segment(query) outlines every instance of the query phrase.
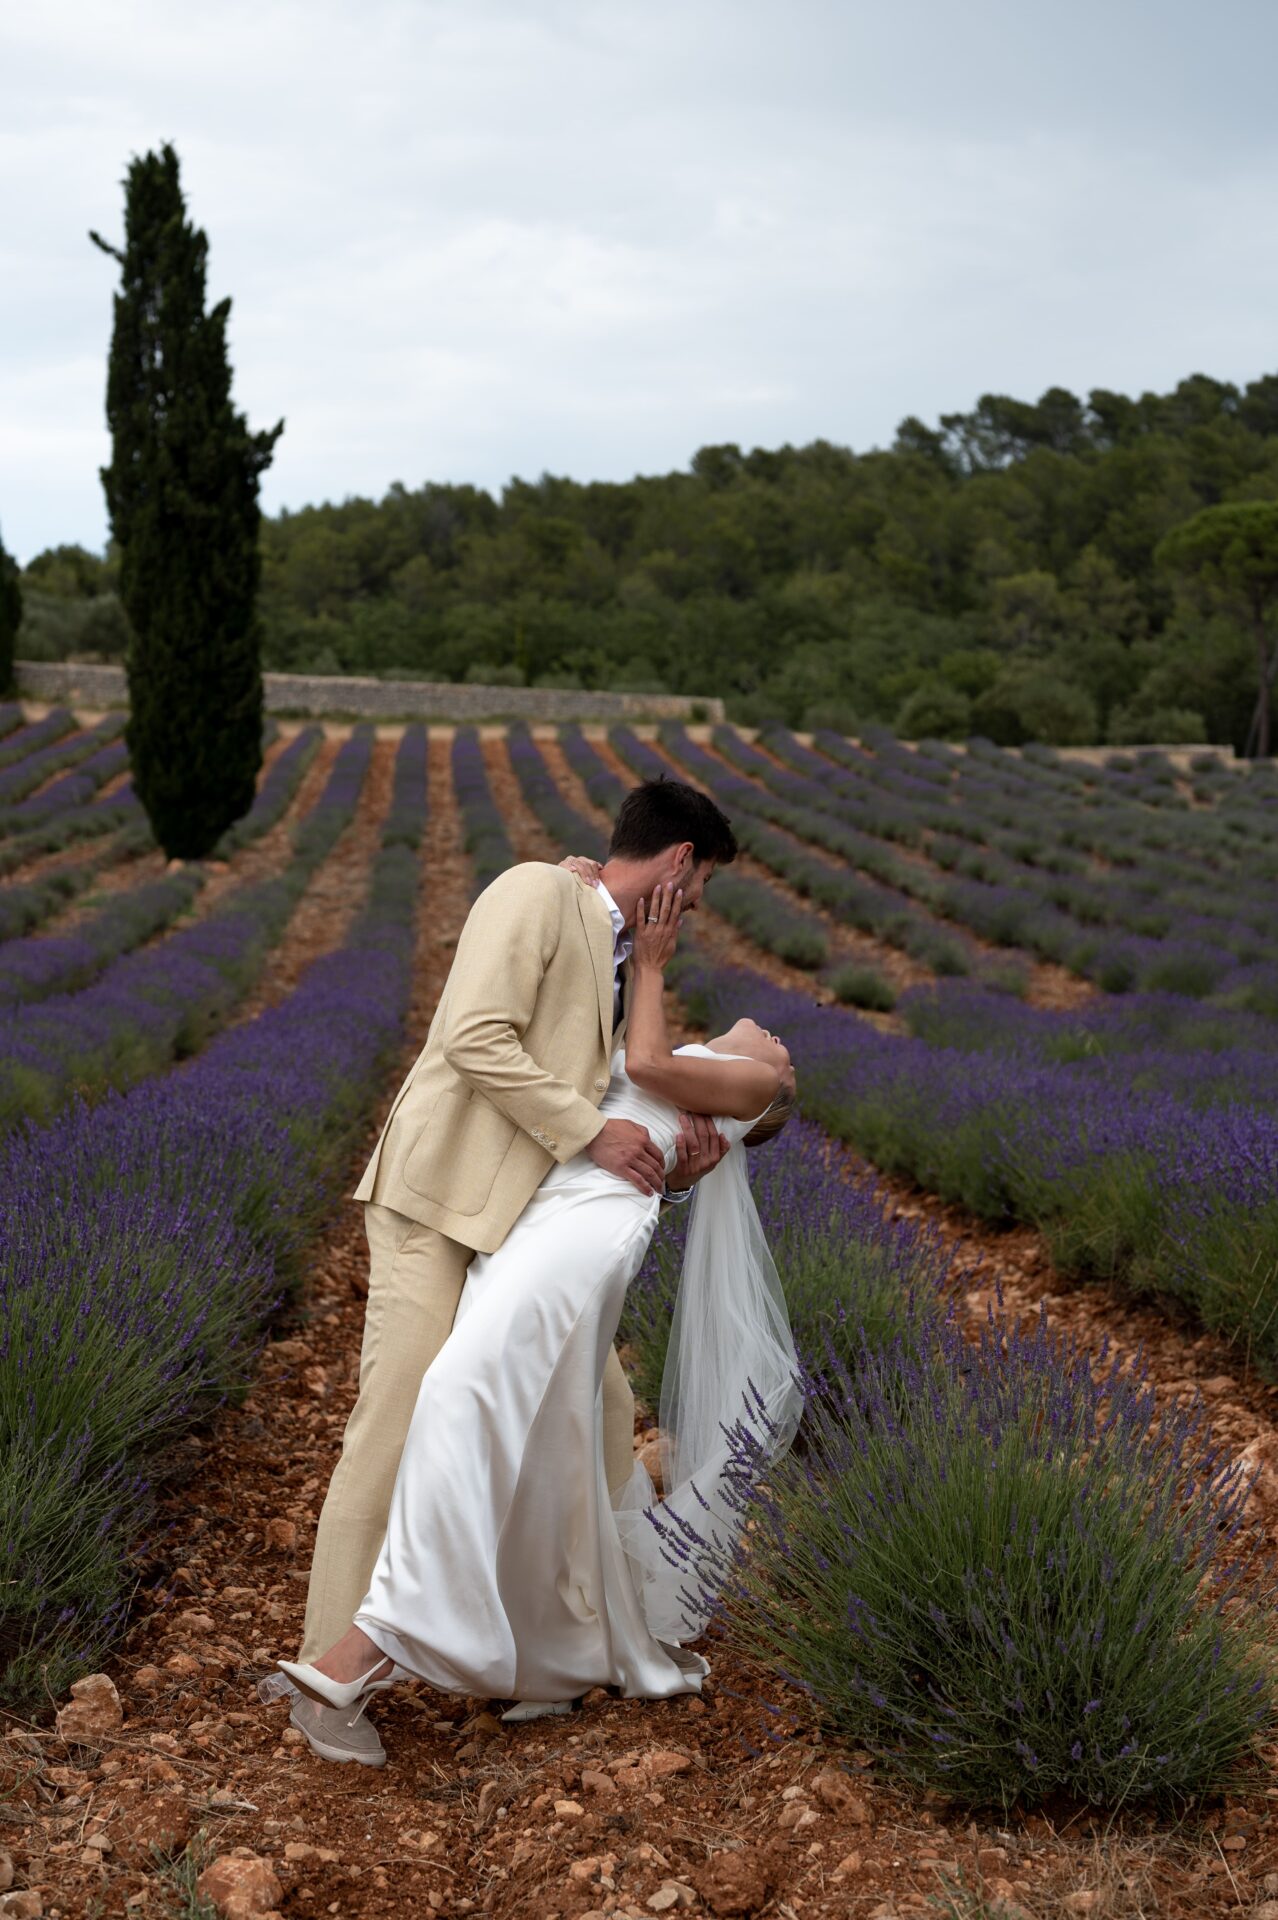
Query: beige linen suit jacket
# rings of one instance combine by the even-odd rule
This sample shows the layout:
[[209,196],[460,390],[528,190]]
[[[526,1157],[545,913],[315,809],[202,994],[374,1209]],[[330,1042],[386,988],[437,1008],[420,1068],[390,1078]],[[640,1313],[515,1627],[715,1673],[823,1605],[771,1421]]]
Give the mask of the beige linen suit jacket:
[[604,1125],[597,1108],[609,1084],[611,1055],[623,1032],[613,1033],[613,927],[601,895],[563,868],[528,862],[506,870],[478,897],[467,919],[424,1047],[401,1088],[354,1198],[377,1202],[482,1253],[498,1249],[553,1161],[565,1162],[584,1149]]

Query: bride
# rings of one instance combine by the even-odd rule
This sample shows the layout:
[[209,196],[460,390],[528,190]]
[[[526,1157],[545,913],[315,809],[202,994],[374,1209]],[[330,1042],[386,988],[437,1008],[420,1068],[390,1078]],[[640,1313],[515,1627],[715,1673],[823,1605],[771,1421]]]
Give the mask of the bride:
[[[373,1694],[414,1675],[441,1691],[522,1701],[519,1718],[606,1685],[629,1697],[662,1698],[699,1689],[709,1665],[685,1645],[702,1631],[713,1602],[713,1570],[737,1531],[729,1432],[744,1419],[763,1432],[769,1459],[788,1448],[802,1411],[797,1365],[781,1288],[752,1203],[743,1153],[730,1151],[696,1189],[659,1408],[664,1501],[638,1461],[629,1487],[610,1500],[604,1469],[599,1385],[627,1292],[652,1238],[660,1201],[580,1155],[552,1168],[501,1247],[470,1264],[452,1333],[424,1377],[403,1453],[381,1554],[350,1628],[313,1663],[278,1661],[295,1687],[327,1705],[361,1711]],[[709,1043],[671,1048],[663,1005],[664,971],[677,945],[682,893],[663,887],[636,914],[630,1023],[600,1113],[643,1124],[671,1167],[680,1110],[716,1116],[727,1139],[749,1145],[772,1136],[793,1108],[795,1075],[782,1042],[746,1018]]]

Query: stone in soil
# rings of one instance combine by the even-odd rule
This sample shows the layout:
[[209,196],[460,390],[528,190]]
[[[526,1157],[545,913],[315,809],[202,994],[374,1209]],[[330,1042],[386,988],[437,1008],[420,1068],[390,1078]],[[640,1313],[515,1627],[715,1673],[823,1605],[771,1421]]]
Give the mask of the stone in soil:
[[239,1848],[219,1859],[201,1873],[196,1883],[196,1893],[215,1907],[221,1920],[253,1920],[274,1910],[283,1897],[283,1888],[269,1862],[246,1848]]
[[117,1690],[109,1675],[97,1672],[81,1678],[71,1684],[72,1700],[58,1712],[57,1733],[65,1742],[90,1746],[115,1733],[123,1723],[123,1712]]

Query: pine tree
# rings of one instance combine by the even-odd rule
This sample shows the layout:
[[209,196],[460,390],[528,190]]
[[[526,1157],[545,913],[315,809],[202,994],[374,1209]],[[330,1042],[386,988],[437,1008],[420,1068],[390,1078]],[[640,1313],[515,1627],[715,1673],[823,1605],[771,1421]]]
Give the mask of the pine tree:
[[133,632],[126,660],[131,708],[127,731],[134,783],[159,843],[170,856],[200,859],[251,803],[261,758],[262,683],[256,597],[260,570],[258,483],[284,425],[253,435],[231,401],[226,337],[229,299],[205,312],[207,237],[187,220],[176,152],[168,144],[131,162],[126,181],[125,244],[122,252],[92,233],[93,241],[122,265],[122,285],[116,296],[107,390],[113,461],[101,471],[113,533],[121,552],[120,592]]
[[1267,758],[1271,750],[1271,709],[1274,683],[1278,678],[1278,500],[1258,499],[1224,503],[1205,509],[1171,530],[1162,540],[1155,555],[1163,565],[1178,573],[1209,604],[1225,612],[1250,634],[1255,648],[1257,697],[1245,753]]
[[0,694],[8,693],[12,688],[17,637],[21,622],[23,604],[18,565],[7,552],[0,540]]

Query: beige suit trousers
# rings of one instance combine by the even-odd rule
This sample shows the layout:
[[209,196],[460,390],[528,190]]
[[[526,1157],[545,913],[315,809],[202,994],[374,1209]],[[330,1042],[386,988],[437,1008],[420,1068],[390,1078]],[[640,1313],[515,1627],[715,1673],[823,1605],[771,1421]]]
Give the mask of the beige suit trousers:
[[[472,1249],[377,1203],[365,1208],[370,1271],[357,1400],[344,1433],[342,1451],[328,1490],[318,1526],[308,1591],[302,1660],[313,1661],[346,1631],[367,1591],[384,1536],[396,1474],[423,1376],[450,1333]],[[614,1347],[602,1378],[605,1464],[609,1487],[616,1493],[629,1479],[633,1460],[633,1397]],[[588,1472],[589,1462],[558,1462],[564,1472]]]

